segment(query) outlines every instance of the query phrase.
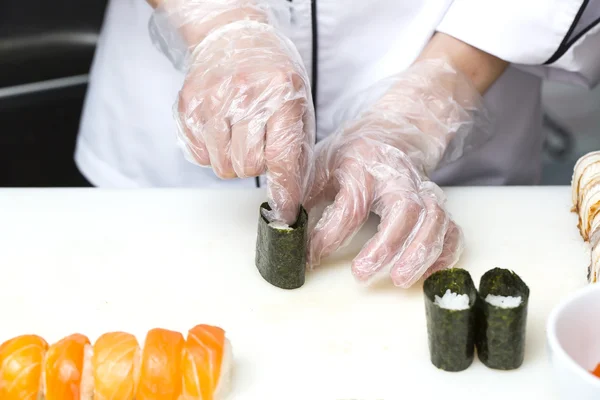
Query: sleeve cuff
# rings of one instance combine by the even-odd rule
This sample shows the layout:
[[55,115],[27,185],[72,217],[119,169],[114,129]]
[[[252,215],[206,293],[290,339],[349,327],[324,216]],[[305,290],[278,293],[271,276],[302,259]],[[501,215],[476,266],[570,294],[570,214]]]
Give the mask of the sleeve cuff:
[[473,0],[454,0],[438,27],[438,31],[445,33],[508,62],[530,65],[543,65],[557,52],[563,40],[568,36],[586,0],[495,0],[491,1]]

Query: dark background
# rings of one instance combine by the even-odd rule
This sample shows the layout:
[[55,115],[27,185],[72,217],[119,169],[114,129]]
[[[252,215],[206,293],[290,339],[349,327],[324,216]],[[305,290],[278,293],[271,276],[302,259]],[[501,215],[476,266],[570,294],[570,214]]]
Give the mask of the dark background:
[[93,57],[98,34],[103,20],[106,0],[29,0],[0,0],[0,187],[53,186],[79,186],[87,184],[76,169],[73,159],[75,142],[83,100],[87,86],[86,79]]

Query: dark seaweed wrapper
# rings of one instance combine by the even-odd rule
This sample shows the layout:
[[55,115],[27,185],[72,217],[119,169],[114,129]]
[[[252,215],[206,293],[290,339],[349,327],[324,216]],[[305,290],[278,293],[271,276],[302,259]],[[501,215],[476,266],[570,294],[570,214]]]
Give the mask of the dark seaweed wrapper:
[[[524,361],[527,317],[529,293],[529,288],[517,274],[506,269],[495,268],[485,273],[481,278],[477,306],[477,316],[476,345],[479,359],[489,368],[503,370],[510,370],[519,368]],[[513,308],[503,308],[492,305],[485,301],[488,294],[503,296],[521,296],[521,304]]]
[[[470,275],[466,270],[455,268],[438,271],[427,278],[424,283],[424,289],[429,346],[431,362],[438,368],[447,371],[461,371],[467,369],[472,363],[474,358],[475,310],[475,304],[477,296],[477,291]],[[442,308],[434,303],[435,295],[442,297],[448,289],[457,294],[467,294],[469,298],[469,308],[464,310],[452,310]]]
[[261,204],[256,247],[256,265],[262,277],[274,286],[285,289],[293,289],[301,287],[305,281],[307,234],[307,226],[308,216],[306,211],[302,206],[296,223],[288,229],[279,229],[269,226],[269,221],[263,216],[262,209],[271,210],[267,202]]

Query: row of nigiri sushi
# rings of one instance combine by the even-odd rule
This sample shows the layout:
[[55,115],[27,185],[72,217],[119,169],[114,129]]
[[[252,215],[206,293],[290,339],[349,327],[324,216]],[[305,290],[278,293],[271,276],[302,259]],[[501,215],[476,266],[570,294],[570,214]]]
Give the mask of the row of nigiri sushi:
[[197,400],[222,399],[229,389],[232,360],[231,346],[222,328],[209,325],[198,325],[189,330],[186,340],[181,333],[159,328],[148,331],[142,349],[135,336],[124,332],[112,332],[101,335],[93,345],[86,336],[78,333],[68,336],[49,346],[42,337],[35,335],[24,335],[13,338],[0,345],[0,399],[5,400]]
[[581,235],[585,242],[589,242],[592,248],[590,264],[588,268],[588,282],[595,283],[600,277],[600,151],[595,151],[586,154],[579,159],[575,166],[572,181],[572,193],[573,211],[578,213],[578,227]]

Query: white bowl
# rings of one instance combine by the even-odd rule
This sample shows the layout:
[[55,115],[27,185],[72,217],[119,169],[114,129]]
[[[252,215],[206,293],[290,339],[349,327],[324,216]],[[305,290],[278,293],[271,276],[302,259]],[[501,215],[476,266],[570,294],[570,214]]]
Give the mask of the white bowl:
[[592,284],[577,291],[559,303],[552,311],[547,322],[547,337],[548,351],[555,376],[555,380],[562,399],[567,400],[585,400],[600,399],[600,379],[590,373],[600,361],[600,284]]

